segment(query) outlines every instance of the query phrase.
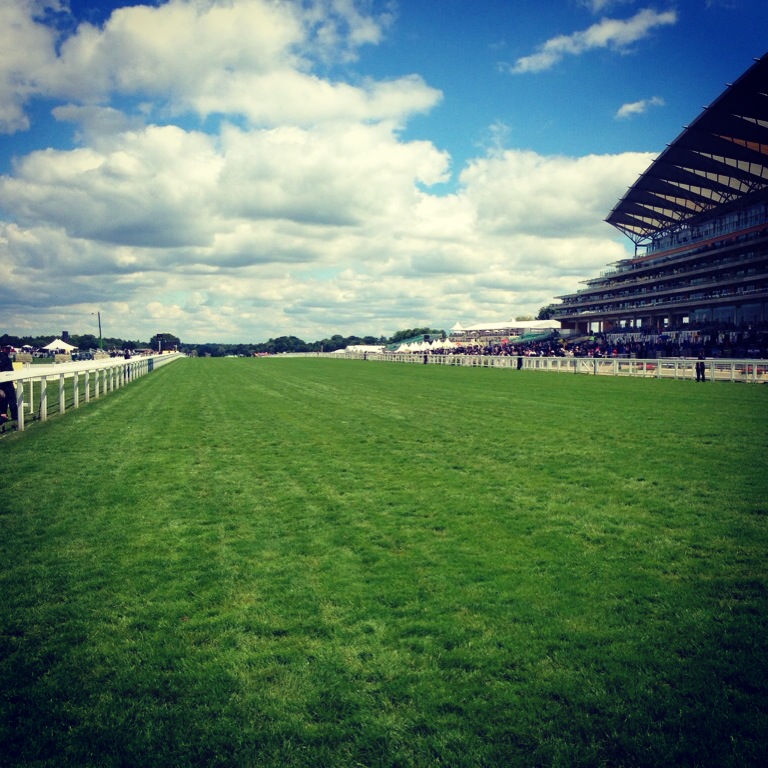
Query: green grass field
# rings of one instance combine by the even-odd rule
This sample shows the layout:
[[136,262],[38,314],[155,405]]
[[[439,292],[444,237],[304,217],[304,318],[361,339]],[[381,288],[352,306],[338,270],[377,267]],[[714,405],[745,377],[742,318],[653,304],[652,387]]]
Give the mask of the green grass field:
[[764,766],[768,744],[768,387],[312,359],[182,359],[76,411],[0,440],[5,479],[0,513],[0,764],[7,766]]

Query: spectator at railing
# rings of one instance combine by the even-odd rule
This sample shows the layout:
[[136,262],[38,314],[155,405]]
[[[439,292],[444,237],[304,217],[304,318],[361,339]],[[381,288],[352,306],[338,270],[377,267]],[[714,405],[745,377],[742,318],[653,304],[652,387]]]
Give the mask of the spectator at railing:
[[695,365],[696,379],[697,382],[702,382],[706,381],[706,365],[704,361],[705,357],[703,352],[700,352],[697,358],[697,361]]
[[[0,422],[3,425],[9,421],[18,421],[18,416],[15,386],[13,382],[2,382],[0,385]],[[5,346],[0,349],[0,372],[14,371],[11,355],[13,351],[10,346]],[[7,414],[10,410],[10,416]]]
[[737,332],[732,323],[709,323],[697,328],[691,325],[659,330],[650,328],[628,329],[615,333],[596,333],[589,337],[574,341],[557,336],[545,340],[526,342],[505,339],[500,343],[483,343],[471,340],[442,347],[438,344],[419,353],[428,355],[521,356],[604,358],[633,356],[642,359],[661,357],[695,357],[702,351],[706,357],[719,357],[768,359],[768,326],[764,323]]

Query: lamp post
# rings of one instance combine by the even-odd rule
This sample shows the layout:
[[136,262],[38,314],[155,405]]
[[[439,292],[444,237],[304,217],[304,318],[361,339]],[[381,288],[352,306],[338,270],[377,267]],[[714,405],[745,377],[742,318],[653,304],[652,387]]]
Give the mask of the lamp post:
[[92,315],[96,314],[97,316],[98,321],[99,337],[99,346],[100,350],[103,349],[102,334],[100,314],[100,310],[95,313],[91,313]]

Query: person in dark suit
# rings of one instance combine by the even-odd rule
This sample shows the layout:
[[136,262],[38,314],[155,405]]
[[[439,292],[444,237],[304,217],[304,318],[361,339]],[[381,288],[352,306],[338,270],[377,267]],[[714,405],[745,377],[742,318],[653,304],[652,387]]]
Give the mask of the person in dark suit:
[[696,374],[696,380],[697,382],[701,381],[702,382],[706,381],[706,367],[704,353],[700,352],[697,359],[695,366]]
[[[10,420],[16,421],[18,416],[16,393],[14,382],[0,382],[0,422],[3,424]],[[0,350],[0,372],[13,371],[13,362],[11,358],[12,348],[8,346],[3,346]],[[10,417],[7,415],[10,409]]]

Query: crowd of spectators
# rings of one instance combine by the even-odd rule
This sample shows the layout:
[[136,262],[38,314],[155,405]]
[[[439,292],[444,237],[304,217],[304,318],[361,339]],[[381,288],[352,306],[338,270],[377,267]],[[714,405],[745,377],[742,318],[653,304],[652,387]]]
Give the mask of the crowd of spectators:
[[610,333],[599,333],[574,338],[554,333],[549,338],[529,341],[506,340],[487,342],[458,343],[442,347],[438,344],[418,354],[437,355],[468,355],[564,357],[594,358],[629,357],[644,359],[667,357],[695,358],[701,355],[711,358],[768,359],[768,325],[738,329],[722,324],[711,324],[697,329],[688,327],[684,330],[649,331]]

